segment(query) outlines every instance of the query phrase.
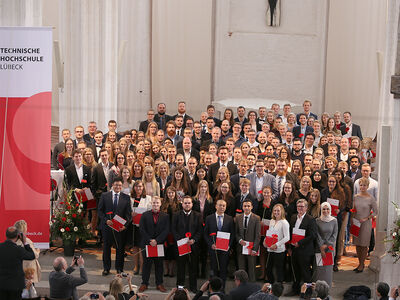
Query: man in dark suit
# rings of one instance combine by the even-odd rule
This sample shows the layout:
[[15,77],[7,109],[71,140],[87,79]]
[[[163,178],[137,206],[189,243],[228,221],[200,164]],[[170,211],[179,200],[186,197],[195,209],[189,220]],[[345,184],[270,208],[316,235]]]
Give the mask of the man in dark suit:
[[182,210],[176,213],[173,217],[171,230],[175,240],[178,241],[187,237],[189,238],[188,244],[190,245],[192,253],[181,256],[180,257],[178,252],[177,265],[177,285],[185,286],[185,275],[186,265],[188,265],[190,271],[189,274],[190,289],[193,293],[197,293],[197,272],[200,240],[202,235],[202,217],[200,213],[192,210],[193,204],[191,196],[185,196],[182,203]]
[[[231,298],[229,296],[224,294],[225,293],[220,290],[223,288],[223,283],[220,277],[214,276],[209,280],[202,284],[202,285],[199,290],[193,298],[192,300],[207,300],[214,296],[214,297],[218,297],[222,300],[227,300]],[[203,296],[203,294],[207,291],[208,291],[208,295],[207,296]]]
[[[98,206],[102,193],[107,192],[109,184],[107,178],[110,170],[113,165],[112,163],[108,161],[109,157],[108,151],[105,149],[100,150],[100,159],[101,159],[100,163],[95,166],[92,172],[91,181],[91,187],[92,193],[95,199]],[[97,225],[97,209],[92,212],[92,219],[91,223],[93,233],[96,229]]]
[[228,148],[224,146],[221,146],[218,150],[218,154],[219,160],[215,163],[211,165],[208,171],[208,180],[213,183],[215,181],[216,177],[218,171],[221,166],[224,166],[228,168],[229,174],[231,176],[234,174],[238,173],[238,170],[236,166],[230,161],[228,161]]
[[[13,226],[6,229],[6,241],[0,244],[0,299],[21,299],[22,290],[25,288],[25,279],[23,267],[23,260],[31,260],[35,259],[35,255],[29,244],[27,244],[25,235],[22,234]],[[18,246],[16,243],[19,238],[24,243],[24,247]]]
[[353,183],[358,179],[362,177],[362,176],[360,168],[360,158],[357,156],[351,156],[349,160],[350,162],[350,167],[346,174],[348,176],[352,179]]
[[[214,276],[219,276],[223,281],[223,287],[225,287],[225,283],[227,276],[227,271],[229,260],[229,249],[232,248],[234,239],[235,229],[233,221],[233,218],[226,214],[225,215],[226,205],[226,201],[221,199],[216,201],[216,213],[208,216],[205,221],[204,234],[204,238],[208,246],[210,261],[211,259],[211,264],[212,272]],[[228,233],[230,234],[229,243],[229,247],[228,251],[216,250],[216,235],[218,231]]]
[[90,167],[83,165],[82,160],[82,153],[78,150],[74,150],[72,153],[73,161],[74,163],[69,166],[65,169],[65,182],[68,190],[74,190],[77,192],[81,192],[82,189],[86,188],[90,188],[91,178],[91,171]]
[[[139,227],[141,236],[141,240],[140,244],[141,248],[144,248],[148,245],[152,246],[163,245],[169,232],[169,228],[170,226],[168,213],[160,212],[161,202],[161,197],[154,196],[152,200],[152,210],[144,213],[141,217]],[[153,261],[155,266],[155,277],[157,289],[162,292],[167,292],[163,284],[163,257],[147,257],[144,249],[143,254],[143,263],[142,282],[138,292],[144,292],[148,287],[151,268]]]
[[[238,242],[237,249],[238,261],[239,265],[239,269],[246,270],[248,274],[250,281],[256,281],[255,273],[256,259],[257,251],[259,250],[260,238],[260,218],[257,214],[252,213],[253,205],[251,200],[247,199],[243,201],[243,213],[235,216],[236,240]],[[250,250],[250,254],[246,255],[242,254],[243,246],[250,246],[245,242],[252,242],[253,244]]]
[[240,193],[240,180],[246,178],[246,176],[248,173],[248,163],[246,159],[240,159],[239,162],[238,166],[239,168],[239,173],[233,175],[230,179],[231,182],[233,186],[233,190],[232,191],[233,195],[236,195],[239,191]]
[[313,127],[307,125],[307,118],[305,114],[304,113],[300,113],[302,114],[299,114],[299,125],[294,127],[292,132],[293,132],[294,139],[295,138],[301,138],[302,141],[304,141],[304,137],[306,133],[315,131],[314,130]]
[[184,157],[185,164],[187,164],[188,159],[191,157],[194,157],[198,160],[196,161],[200,161],[200,156],[199,151],[192,147],[192,143],[190,138],[189,137],[185,137],[182,142],[182,149],[178,149],[177,152],[177,154],[182,154]]
[[182,128],[184,129],[186,125],[186,122],[188,118],[193,118],[186,114],[186,105],[185,101],[179,101],[178,104],[178,114],[174,115],[173,117],[174,121],[177,116],[182,116],[183,120],[183,123]]
[[[49,275],[50,297],[60,299],[70,299],[71,297],[75,300],[79,299],[76,287],[84,284],[88,282],[88,278],[84,266],[84,261],[81,255],[78,259],[73,258],[70,268],[69,266],[68,268],[66,260],[62,257],[58,257],[54,260],[53,264],[54,270]],[[75,265],[79,267],[80,273],[80,277],[75,277],[70,274],[76,269],[74,267]]]
[[246,112],[244,107],[243,106],[239,106],[237,109],[237,116],[238,117],[234,118],[234,122],[240,123],[241,127],[242,126],[248,122],[248,120],[245,116],[245,112]]
[[84,136],[83,134],[83,139],[86,143],[88,145],[92,145],[96,142],[95,141],[94,137],[97,130],[97,126],[96,122],[92,121],[90,121],[88,127],[88,134],[87,132]]
[[239,300],[246,299],[251,295],[261,289],[259,285],[257,284],[248,282],[249,280],[250,274],[247,274],[245,270],[241,269],[238,270],[233,273],[234,277],[234,280],[236,287],[230,291],[229,296],[230,296],[232,300]]
[[343,115],[345,123],[341,125],[340,130],[343,136],[349,137],[354,136],[356,136],[360,138],[361,141],[363,139],[360,126],[356,124],[352,123],[351,117],[351,113],[347,111],[348,112],[344,112]]
[[303,103],[303,113],[297,114],[296,117],[297,124],[299,124],[299,119],[301,114],[304,114],[308,120],[309,117],[313,117],[316,121],[318,118],[319,117],[315,114],[311,112],[311,108],[312,104],[311,101],[307,100],[306,99]]
[[239,182],[240,191],[237,193],[234,199],[235,203],[236,210],[236,214],[244,213],[243,212],[243,207],[244,201],[248,200],[252,202],[252,211],[255,212],[257,211],[258,203],[258,202],[257,198],[252,195],[249,191],[250,187],[250,180],[246,178],[241,178]]
[[204,135],[201,136],[203,136],[202,139],[203,141],[201,146],[209,147],[210,144],[214,144],[218,147],[220,147],[224,145],[225,144],[222,138],[221,137],[221,129],[218,127],[214,127],[211,131],[211,139],[204,140]]
[[65,145],[65,141],[70,138],[71,134],[69,129],[63,129],[62,131],[62,135],[63,141],[57,144],[56,145],[53,150],[52,155],[51,165],[52,169],[57,169],[57,171],[60,167],[58,161],[58,155],[64,151]]
[[312,281],[312,274],[311,265],[312,267],[315,252],[314,249],[314,243],[317,232],[316,224],[314,218],[307,214],[308,205],[306,200],[301,199],[297,201],[297,215],[293,215],[290,224],[291,236],[293,240],[293,229],[305,230],[304,238],[290,246],[289,252],[292,258],[292,264],[295,277],[292,286],[292,291],[284,296],[294,296],[300,294],[300,284],[302,281],[308,283]]
[[[117,177],[112,184],[112,191],[103,193],[100,198],[98,206],[98,215],[100,219],[100,229],[102,230],[103,242],[103,269],[104,267],[103,275],[105,276],[110,273],[111,265],[111,247],[115,242],[116,250],[116,256],[115,267],[118,273],[123,272],[124,264],[124,254],[126,235],[126,228],[130,225],[132,212],[131,207],[131,202],[129,196],[121,192],[122,188],[122,178]],[[112,220],[116,215],[124,219],[127,222],[117,231],[111,228],[113,224]]]
[[149,109],[147,113],[147,120],[141,122],[139,127],[139,131],[143,131],[145,134],[147,130],[149,124],[154,121],[154,117],[155,113],[153,109]]
[[294,183],[296,190],[300,189],[299,183],[300,185],[299,180],[297,175],[291,172],[288,172],[288,166],[286,160],[282,158],[278,158],[277,160],[276,167],[276,173],[271,174],[276,177],[275,178],[277,189],[279,195],[283,192],[283,188],[284,184],[286,181],[290,181]]
[[304,153],[302,147],[303,147],[302,142],[300,138],[295,138],[293,141],[292,151],[291,155],[292,161],[296,160],[296,159],[301,161],[302,165],[304,161]]
[[159,103],[157,106],[157,113],[154,117],[154,121],[158,124],[158,128],[164,130],[165,132],[167,122],[171,120],[171,116],[167,115],[166,112],[166,105],[163,103]]
[[103,147],[104,146],[102,141],[103,139],[103,132],[99,130],[95,132],[94,137],[94,143],[93,145],[89,145],[93,151],[94,153],[94,158],[97,164],[98,161],[99,162],[100,155],[100,151]]
[[[122,139],[122,134],[121,136],[118,132],[117,134],[117,122],[114,120],[109,120],[108,124],[108,128],[109,132],[112,131],[116,133],[116,138],[118,141],[121,137]],[[107,139],[108,135],[108,132],[104,134],[103,139],[103,143],[105,143]]]

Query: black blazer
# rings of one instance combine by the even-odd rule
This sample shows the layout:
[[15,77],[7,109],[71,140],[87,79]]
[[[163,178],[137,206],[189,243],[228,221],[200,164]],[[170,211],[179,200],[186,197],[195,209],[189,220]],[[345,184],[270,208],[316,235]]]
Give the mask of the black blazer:
[[[196,158],[198,163],[199,163],[200,159],[200,155],[198,150],[196,150],[192,145],[191,152],[191,157],[195,157]],[[185,164],[187,164],[187,162],[184,154],[184,150],[182,149],[178,149],[177,152],[177,154],[182,154],[184,157]]]
[[18,291],[20,289],[21,293],[25,286],[25,279],[23,267],[23,260],[31,260],[35,259],[35,255],[33,251],[29,245],[25,245],[24,247],[19,246],[11,240],[7,240],[0,244],[0,290]]
[[154,123],[155,121],[158,125],[158,128],[164,130],[165,132],[166,127],[166,123],[171,120],[171,116],[170,116],[166,114],[164,114],[165,118],[163,124],[163,128],[159,128],[161,127],[160,124],[160,116],[157,112],[157,114],[155,114],[154,119]]
[[[299,136],[301,132],[301,126],[295,126],[292,131],[293,133],[294,138],[299,138]],[[315,130],[312,127],[308,126],[306,126],[306,127],[305,133],[312,132]]]
[[175,240],[176,241],[186,237],[185,234],[190,231],[191,235],[191,239],[195,240],[196,243],[191,246],[193,247],[197,247],[198,243],[197,243],[200,239],[202,235],[203,226],[202,225],[202,216],[199,212],[192,210],[189,216],[189,231],[186,231],[185,224],[185,214],[183,210],[181,210],[173,215],[172,222],[172,226],[171,230]]
[[[360,140],[364,140],[363,139],[360,126],[353,123],[352,126],[352,136],[356,136],[360,138]],[[347,133],[346,130],[346,124],[344,123],[340,125],[340,130],[343,136],[344,135]]]
[[232,193],[234,195],[236,195],[239,191],[240,193],[240,188],[239,183],[240,185],[240,179],[245,178],[247,174],[242,177],[241,176],[239,173],[233,174],[230,178],[231,183],[233,188]]
[[[311,112],[310,111],[308,118],[307,116],[307,120],[309,117],[314,117],[315,120],[318,120],[318,116],[315,114]],[[300,113],[296,115],[296,121],[298,125],[299,123],[299,121]]]
[[[209,182],[214,183],[218,171],[220,167],[220,163],[218,159],[218,162],[214,163],[215,164],[210,165],[207,176]],[[238,173],[238,169],[237,168],[230,160],[227,164],[227,166],[229,173],[230,177],[231,176],[235,174]]]
[[[102,164],[99,164],[94,167],[92,171],[91,184],[91,188],[93,195],[95,199],[99,200],[102,193],[107,192],[107,180],[104,174]],[[113,164],[110,161],[108,164],[109,168],[111,168]]]
[[[204,234],[203,236],[210,249],[216,237],[216,236],[212,237],[209,233],[217,233],[218,229],[217,226],[216,215],[212,214],[208,216],[207,217],[205,221]],[[234,240],[235,232],[235,228],[233,220],[233,218],[225,213],[224,216],[223,221],[223,225],[221,231],[230,233],[230,237],[229,246],[231,248],[233,244]]]
[[[261,288],[258,284],[249,282],[243,282],[237,287],[231,290],[229,294],[232,300],[239,300],[246,299],[251,295],[256,292],[260,290]],[[264,298],[268,299],[267,297]],[[273,297],[269,298],[272,299],[272,298]]]
[[205,203],[203,212],[201,215],[200,205],[200,201],[196,198],[193,198],[193,206],[192,210],[196,211],[200,213],[202,218],[202,221],[201,221],[203,224],[204,225],[206,217],[214,213],[215,213],[215,208],[214,204],[207,201]]
[[[243,209],[241,201],[241,192],[238,192],[235,197],[234,199],[236,210],[236,214],[240,214],[243,213]],[[250,191],[245,198],[244,200],[251,200],[253,207],[252,212],[255,213],[257,212],[258,206],[258,200],[250,194]]]
[[[293,249],[295,249],[302,255],[310,256],[315,254],[314,242],[317,234],[317,228],[316,223],[314,218],[306,213],[298,229],[305,229],[305,238],[298,242],[299,247],[295,248],[293,245]],[[293,229],[296,223],[297,218],[297,214],[293,214],[291,218],[290,227],[290,233],[292,238]]]
[[[106,214],[113,211],[113,206],[112,191],[106,192],[101,194],[100,200],[98,206],[98,215],[100,219],[100,228],[105,230],[106,226],[106,221],[113,218],[114,214],[108,215]],[[127,229],[132,220],[131,200],[129,196],[121,192],[119,195],[119,199],[116,211],[116,215],[118,215],[126,220],[126,224],[124,225]]]
[[87,166],[83,165],[83,176],[82,181],[80,181],[75,168],[75,164],[73,163],[65,169],[65,181],[68,190],[74,189],[76,188],[81,189],[87,187],[89,188],[91,183],[91,168]]
[[[184,115],[182,128],[182,132],[183,134],[183,130],[186,126],[186,123],[187,119],[192,118],[190,119],[194,119],[186,113]],[[180,114],[177,114],[175,115],[170,119],[175,120],[175,118]]]
[[157,242],[157,244],[163,244],[165,241],[169,232],[170,232],[169,228],[170,226],[169,217],[168,213],[160,212],[157,224],[154,224],[153,218],[152,211],[148,211],[144,213],[141,218],[139,226],[141,237],[140,245],[143,249],[147,245],[149,245],[151,239],[155,239]]

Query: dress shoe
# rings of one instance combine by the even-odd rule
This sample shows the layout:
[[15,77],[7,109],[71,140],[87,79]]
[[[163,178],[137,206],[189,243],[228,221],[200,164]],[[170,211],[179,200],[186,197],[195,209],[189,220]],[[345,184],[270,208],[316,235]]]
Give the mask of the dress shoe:
[[141,285],[138,290],[139,293],[143,293],[144,291],[148,289],[148,286],[144,284],[141,284]]
[[167,292],[167,291],[163,284],[157,286],[157,290],[158,290],[163,293]]
[[293,290],[289,292],[284,295],[285,297],[289,297],[298,296],[300,293]]
[[108,270],[103,270],[102,275],[105,276],[109,275],[110,273],[110,271]]
[[364,269],[364,268],[360,270],[358,269],[354,272],[356,273],[362,273]]

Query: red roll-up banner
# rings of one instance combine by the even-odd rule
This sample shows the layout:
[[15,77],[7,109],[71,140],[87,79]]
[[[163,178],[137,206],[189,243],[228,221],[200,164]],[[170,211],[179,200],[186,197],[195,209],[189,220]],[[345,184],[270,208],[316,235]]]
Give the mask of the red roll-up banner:
[[0,217],[0,240],[4,241],[6,228],[12,225],[18,220],[24,219],[28,225],[27,237],[33,241],[36,247],[43,248],[49,248],[50,170],[51,121],[52,59],[52,29],[47,27],[0,27]]

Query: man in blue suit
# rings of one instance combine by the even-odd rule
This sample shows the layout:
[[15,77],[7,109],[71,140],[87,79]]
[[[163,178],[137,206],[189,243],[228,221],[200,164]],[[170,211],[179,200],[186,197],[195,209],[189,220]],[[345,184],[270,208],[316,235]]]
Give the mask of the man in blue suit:
[[[114,179],[112,186],[112,191],[103,193],[100,198],[98,206],[98,215],[100,219],[100,229],[102,230],[103,238],[103,276],[110,274],[111,264],[111,247],[115,242],[116,250],[116,258],[115,267],[118,273],[123,272],[124,262],[124,254],[126,229],[129,225],[131,221],[131,202],[129,196],[121,192],[122,188],[122,178],[119,177]],[[109,226],[113,225],[112,219],[117,215],[127,221],[117,232]]]
[[305,134],[309,132],[313,132],[314,131],[313,127],[309,126],[307,126],[307,118],[305,114],[304,113],[300,113],[302,114],[299,114],[299,123],[300,125],[294,127],[293,130],[293,134],[294,138],[301,138],[302,142],[304,141]]

